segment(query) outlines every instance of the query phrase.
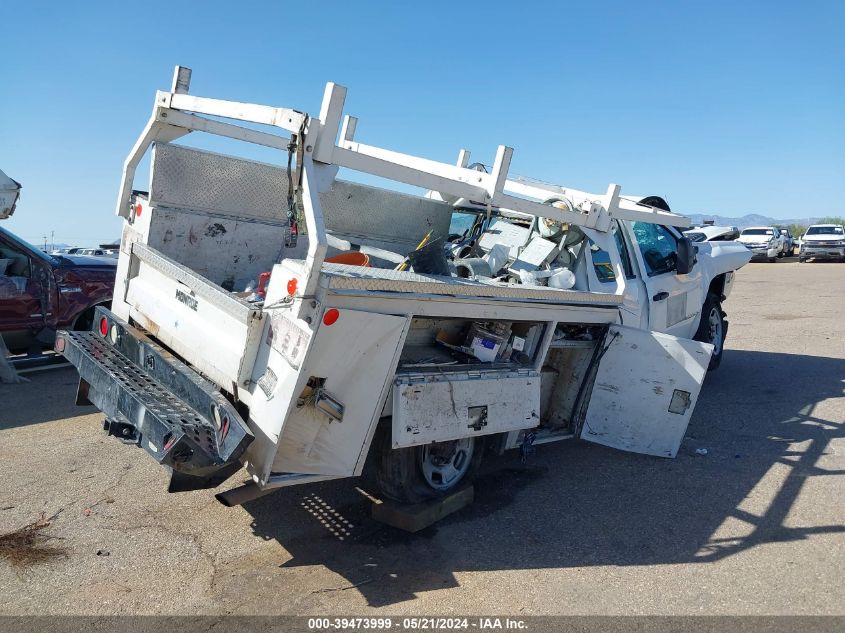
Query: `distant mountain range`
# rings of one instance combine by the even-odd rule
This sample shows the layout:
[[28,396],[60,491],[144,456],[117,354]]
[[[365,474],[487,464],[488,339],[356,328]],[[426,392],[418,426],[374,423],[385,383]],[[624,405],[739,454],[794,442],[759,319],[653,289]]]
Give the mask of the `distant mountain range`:
[[713,221],[716,226],[735,226],[741,229],[750,226],[767,226],[771,225],[780,226],[784,226],[792,224],[807,226],[818,220],[820,218],[782,219],[778,219],[758,214],[750,214],[739,217],[731,217],[707,214],[691,214],[689,216],[693,224],[701,224],[705,221]]

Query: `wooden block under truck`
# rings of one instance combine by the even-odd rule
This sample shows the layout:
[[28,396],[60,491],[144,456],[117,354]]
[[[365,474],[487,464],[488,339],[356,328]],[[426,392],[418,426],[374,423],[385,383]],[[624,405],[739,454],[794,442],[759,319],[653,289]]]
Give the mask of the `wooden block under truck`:
[[[190,70],[177,66],[171,90],[156,95],[152,116],[126,161],[116,209],[124,221],[112,310],[99,309],[91,332],[60,332],[55,346],[80,372],[78,400],[101,408],[108,433],[139,447],[171,470],[170,491],[216,487],[244,467],[252,482],[223,496],[233,504],[278,487],[360,475],[369,456],[383,496],[405,503],[437,498],[472,480],[483,454],[571,438],[661,457],[676,456],[706,373],[720,361],[727,329],[723,307],[736,271],[748,261],[749,251],[733,241],[692,244],[679,232],[689,224],[659,197],[625,196],[615,184],[599,195],[508,175],[512,149],[501,145],[489,165],[471,164],[465,149],[451,165],[355,141],[357,118],[342,115],[346,89],[328,83],[319,116],[293,110],[189,95]],[[278,153],[279,165],[195,149],[175,142],[190,134],[216,135],[248,150],[258,145]],[[393,190],[336,178],[340,167],[398,185]],[[149,191],[133,190],[136,166],[150,153]],[[419,187],[426,195],[404,194],[402,184]]]

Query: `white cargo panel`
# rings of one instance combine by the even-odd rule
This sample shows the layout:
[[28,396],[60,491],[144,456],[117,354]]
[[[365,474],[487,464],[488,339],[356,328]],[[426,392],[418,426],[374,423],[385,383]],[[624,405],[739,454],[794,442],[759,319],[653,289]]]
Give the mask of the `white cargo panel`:
[[393,447],[396,448],[491,434],[535,427],[540,423],[540,373],[532,370],[515,372],[454,373],[431,375],[397,376],[394,383],[393,398]]
[[259,309],[239,299],[201,276],[143,244],[135,243],[132,247],[132,257],[125,297],[131,317],[160,341],[185,359],[199,371],[224,388],[243,387],[250,377],[257,347],[263,328],[262,315]]
[[[321,324],[312,337],[282,314],[272,320],[272,347],[282,358],[273,354],[270,360],[278,385],[265,402],[258,397],[251,411],[254,416],[269,419],[275,412],[280,434],[271,472],[262,473],[264,479],[276,473],[340,476],[359,474],[365,457],[364,451],[375,430],[398,358],[400,347],[410,318],[342,309],[332,325]],[[310,398],[303,393],[310,378],[323,381],[318,390],[311,392]],[[263,434],[272,438],[276,433],[275,428],[262,428]],[[326,397],[325,403],[336,406],[325,407],[319,402]]]

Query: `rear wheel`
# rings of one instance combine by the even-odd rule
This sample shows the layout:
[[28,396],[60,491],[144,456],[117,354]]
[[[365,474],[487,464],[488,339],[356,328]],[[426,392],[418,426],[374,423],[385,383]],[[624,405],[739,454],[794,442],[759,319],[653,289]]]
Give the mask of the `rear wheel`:
[[390,425],[379,429],[373,448],[378,451],[376,471],[377,482],[383,496],[401,503],[418,503],[447,496],[473,480],[481,463],[484,446],[483,438],[468,438],[419,446],[393,449],[390,440]]
[[714,348],[710,361],[708,369],[713,370],[720,366],[726,335],[727,327],[718,297],[713,294],[709,294],[703,306],[699,327],[694,337],[695,340],[712,344]]
[[[87,331],[91,330],[93,325],[96,307],[99,306],[93,306],[88,308],[78,316],[73,324],[72,329],[78,331]],[[110,302],[99,304],[100,307],[110,308]]]

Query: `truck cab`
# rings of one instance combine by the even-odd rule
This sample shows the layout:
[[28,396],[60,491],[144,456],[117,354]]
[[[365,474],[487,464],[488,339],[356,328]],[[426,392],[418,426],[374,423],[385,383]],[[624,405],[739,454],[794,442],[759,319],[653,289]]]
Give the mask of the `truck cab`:
[[[734,272],[748,262],[750,256],[746,248],[736,242],[700,242],[691,244],[676,227],[643,222],[614,220],[612,232],[625,275],[620,280],[609,264],[609,254],[594,245],[585,252],[592,265],[587,268],[589,289],[617,293],[624,297],[620,312],[621,324],[707,342],[715,345],[710,367],[715,368],[720,363],[727,330],[722,304],[730,294]],[[681,251],[693,254],[691,262],[683,267]]]

